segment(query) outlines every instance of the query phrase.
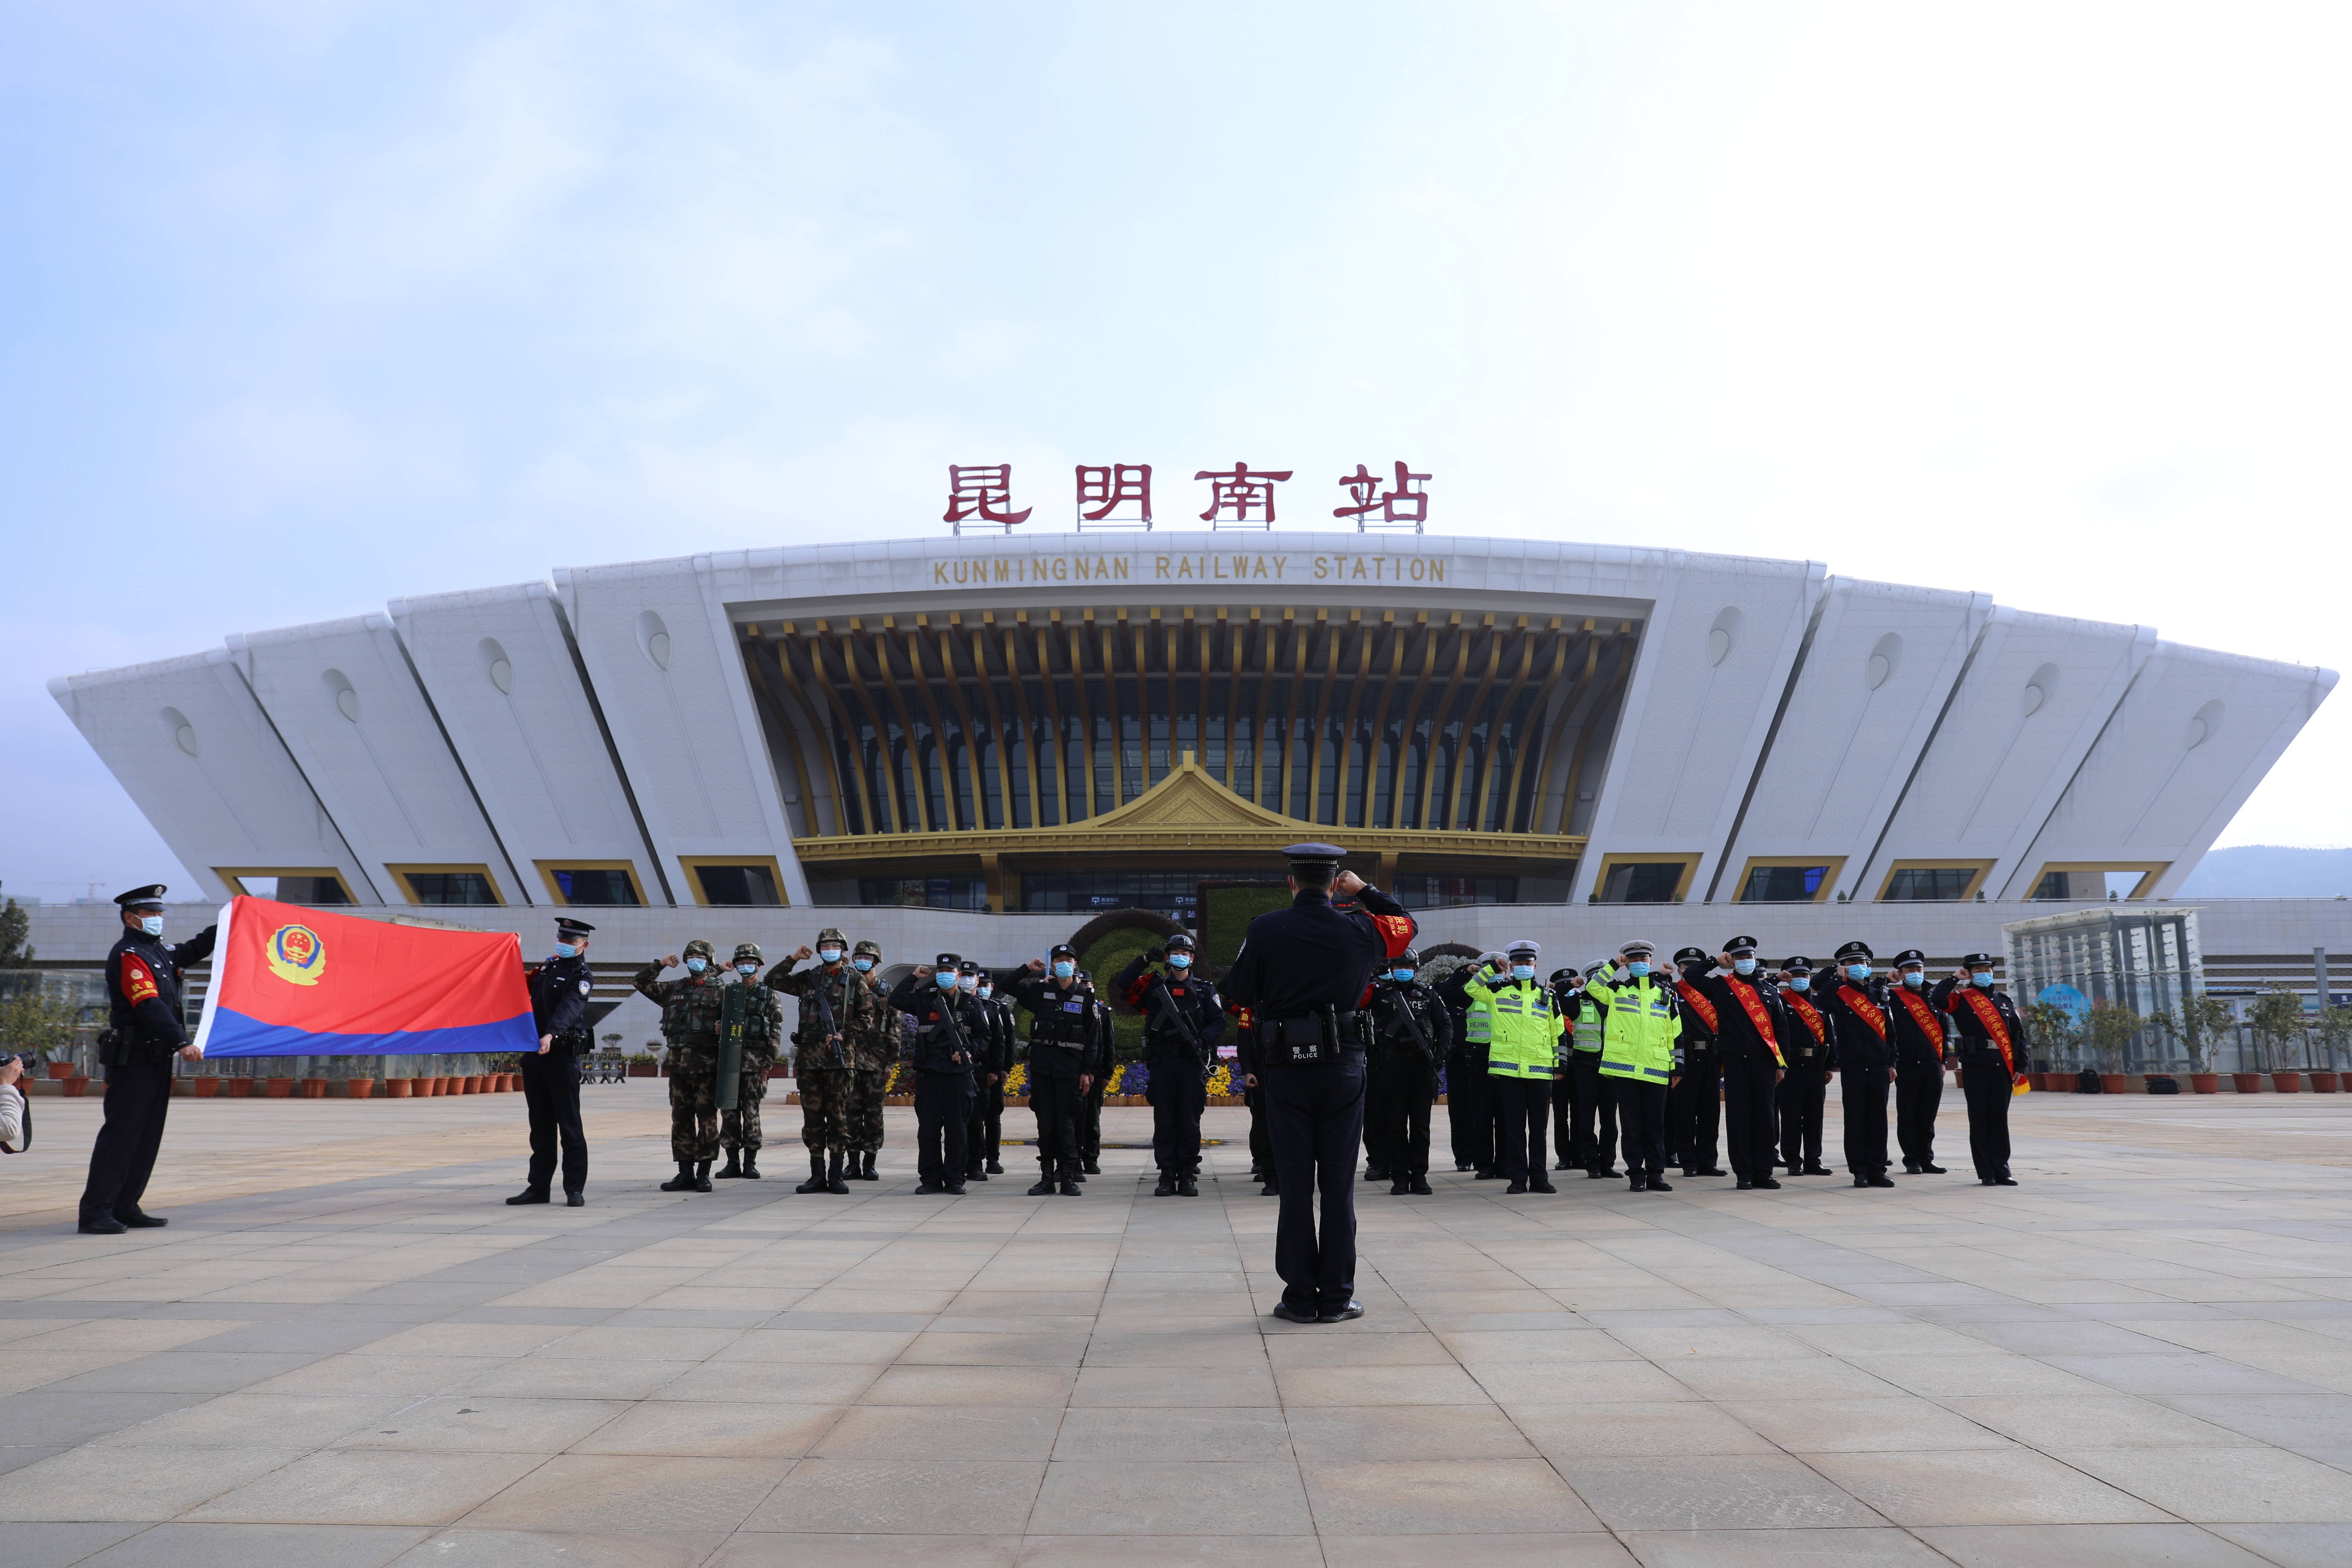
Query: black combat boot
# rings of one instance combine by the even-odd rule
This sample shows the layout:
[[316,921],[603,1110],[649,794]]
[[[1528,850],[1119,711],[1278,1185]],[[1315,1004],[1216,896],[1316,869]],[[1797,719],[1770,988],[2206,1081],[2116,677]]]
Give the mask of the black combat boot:
[[1529,1178],[1529,1192],[1540,1194],[1552,1194],[1557,1192],[1557,1187],[1540,1171]]
[[1177,1183],[1177,1194],[1181,1196],[1195,1197],[1199,1195],[1196,1174],[1187,1170],[1180,1174]]
[[747,1149],[743,1151],[741,1175],[747,1179],[761,1179],[761,1173],[757,1167],[757,1149]]
[[810,1154],[811,1176],[808,1181],[799,1184],[793,1189],[796,1193],[809,1194],[829,1191],[825,1156],[823,1152],[812,1151]]
[[1055,1195],[1056,1189],[1056,1181],[1055,1162],[1040,1158],[1041,1175],[1039,1181],[1027,1190],[1027,1195]]
[[1160,1179],[1152,1195],[1160,1197],[1175,1195],[1177,1184],[1177,1174],[1171,1170],[1163,1169],[1160,1174]]
[[[835,1195],[847,1195],[849,1190],[844,1178],[844,1153],[836,1151],[830,1154],[828,1162],[825,1191]],[[854,1155],[849,1157],[853,1164],[855,1161]]]
[[1097,1160],[1089,1157],[1083,1162],[1083,1173],[1087,1175],[1102,1173]]
[[985,1171],[990,1175],[1004,1173],[1004,1169],[998,1159],[991,1156],[985,1163]]
[[1649,1179],[1645,1173],[1636,1170],[1628,1172],[1629,1190],[1633,1192],[1643,1192],[1648,1187]]
[[731,1148],[727,1150],[724,1166],[714,1173],[714,1179],[733,1179],[741,1177],[743,1173],[740,1166],[739,1151]]
[[1063,1162],[1059,1168],[1059,1179],[1057,1190],[1059,1195],[1075,1196],[1083,1195],[1079,1183],[1083,1178],[1077,1169],[1078,1162]]
[[1363,1179],[1368,1182],[1372,1183],[1391,1179],[1391,1173],[1387,1166],[1377,1162],[1369,1162],[1365,1170]]
[[1392,1181],[1390,1189],[1390,1195],[1409,1195],[1412,1189],[1412,1179],[1410,1175],[1399,1174]]
[[1653,1175],[1648,1179],[1647,1190],[1653,1192],[1669,1192],[1673,1190],[1670,1184],[1664,1180],[1662,1176]]
[[1528,1191],[1528,1184],[1524,1177],[1511,1177],[1505,1191],[1505,1195],[1523,1195]]
[[863,1152],[861,1166],[853,1173],[857,1179],[870,1181],[878,1180],[876,1167],[877,1151],[867,1150]]
[[682,1192],[697,1190],[697,1181],[692,1162],[678,1162],[677,1176],[660,1184],[660,1190],[667,1192]]
[[982,1164],[976,1163],[970,1165],[965,1172],[963,1179],[967,1182],[985,1182],[988,1178]]
[[1426,1172],[1415,1173],[1412,1180],[1412,1191],[1413,1195],[1433,1195],[1433,1191],[1426,1179]]
[[713,1189],[711,1175],[711,1161],[706,1160],[698,1163],[694,1174],[694,1190],[700,1193],[710,1193]]

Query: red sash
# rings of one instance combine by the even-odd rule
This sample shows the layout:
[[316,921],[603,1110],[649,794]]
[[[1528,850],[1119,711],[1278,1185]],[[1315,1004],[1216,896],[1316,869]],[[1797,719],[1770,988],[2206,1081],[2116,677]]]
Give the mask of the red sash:
[[1698,1015],[1709,1035],[1713,1035],[1717,1031],[1718,1015],[1711,1002],[1688,981],[1677,981],[1677,990],[1684,1002]]
[[1972,986],[1959,992],[1971,1007],[1989,1037],[1999,1049],[2005,1069],[2014,1082],[2015,1074],[2011,1044],[2006,1025],[1994,1003],[1978,989]]
[[1887,1020],[1883,1011],[1863,992],[1851,985],[1841,985],[1839,994],[1848,1009],[1865,1023],[1884,1043],[1887,1036]]
[[1917,1026],[1936,1046],[1940,1055],[1942,1037],[1942,1026],[1925,997],[1916,991],[1898,984],[1897,995]]
[[1826,1039],[1826,1025],[1822,1016],[1808,999],[1793,994],[1784,993],[1783,1003],[1791,1007],[1811,1033],[1817,1044],[1824,1044]]
[[1769,1016],[1755,988],[1735,978],[1726,977],[1726,984],[1741,1005],[1759,1037],[1771,1050],[1776,1065],[1785,1068],[1785,1062],[1777,1042],[1776,1033]]

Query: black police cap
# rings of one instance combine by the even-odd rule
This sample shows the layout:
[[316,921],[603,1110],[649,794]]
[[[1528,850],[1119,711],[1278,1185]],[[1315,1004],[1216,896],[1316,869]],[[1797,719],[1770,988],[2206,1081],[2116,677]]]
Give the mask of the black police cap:
[[1077,957],[1075,948],[1066,942],[1055,944],[1048,955],[1053,959],[1058,960],[1066,957],[1074,960]]
[[1754,953],[1760,945],[1756,938],[1749,936],[1735,936],[1727,942],[1721,951],[1727,954]]
[[1874,960],[1874,952],[1865,942],[1857,940],[1845,942],[1836,949],[1833,957],[1841,963],[1858,958],[1867,962]]
[[935,958],[933,966],[935,971],[954,973],[962,963],[961,955],[952,952],[940,952]]
[[1553,972],[1549,977],[1549,983],[1557,985],[1565,984],[1570,981],[1581,981],[1581,976],[1578,971],[1572,967],[1563,967]]
[[1916,963],[1924,966],[1926,963],[1926,956],[1922,951],[1916,948],[1907,948],[1895,954],[1893,963],[1898,967],[1909,963]]
[[116,895],[112,900],[125,910],[148,907],[162,907],[167,885],[159,883],[142,887]]
[[558,932],[568,935],[583,935],[593,931],[595,928],[587,922],[570,917],[556,917],[555,923]]
[[985,973],[974,960],[963,959],[960,963],[959,971],[961,974],[980,976]]
[[1961,965],[1971,969],[1981,967],[1990,969],[1997,963],[1997,956],[1990,952],[1970,952],[1961,959]]
[[1780,967],[1784,973],[1811,973],[1813,966],[1809,959],[1801,955],[1797,955],[1785,960]]
[[1713,956],[1699,947],[1693,945],[1677,950],[1674,956],[1674,960],[1677,964],[1692,963],[1711,961]]
[[1282,852],[1293,867],[1335,866],[1348,854],[1344,848],[1328,843],[1310,842],[1286,846]]

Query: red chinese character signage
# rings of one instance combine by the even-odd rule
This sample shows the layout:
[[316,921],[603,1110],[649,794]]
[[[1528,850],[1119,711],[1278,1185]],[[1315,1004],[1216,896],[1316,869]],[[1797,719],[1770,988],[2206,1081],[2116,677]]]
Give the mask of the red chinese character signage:
[[1419,532],[1427,517],[1428,496],[1420,487],[1431,478],[1429,474],[1409,472],[1404,461],[1394,464],[1394,489],[1383,491],[1384,479],[1370,474],[1360,462],[1354,475],[1341,477],[1337,482],[1348,491],[1354,504],[1335,509],[1334,517],[1356,519],[1360,529],[1409,525]]
[[1253,470],[1240,461],[1232,471],[1197,471],[1196,479],[1209,481],[1213,489],[1209,509],[1199,515],[1215,527],[1270,527],[1276,519],[1274,484],[1292,478],[1292,470]]
[[1001,525],[1009,531],[1011,526],[1024,521],[1034,509],[1011,510],[1010,463],[981,466],[950,466],[950,493],[943,520],[957,525],[955,530],[960,535],[965,521]]
[[1105,527],[1139,528],[1148,531],[1152,523],[1150,464],[1120,464],[1106,466],[1076,466],[1077,518],[1081,531],[1090,523]]

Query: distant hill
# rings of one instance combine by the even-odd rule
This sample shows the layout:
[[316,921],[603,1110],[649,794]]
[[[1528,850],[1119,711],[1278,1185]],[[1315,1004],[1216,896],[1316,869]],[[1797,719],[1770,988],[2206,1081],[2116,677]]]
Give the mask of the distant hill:
[[2183,882],[2176,898],[2352,896],[2352,848],[2313,848],[2257,845],[2221,848],[2209,852]]

